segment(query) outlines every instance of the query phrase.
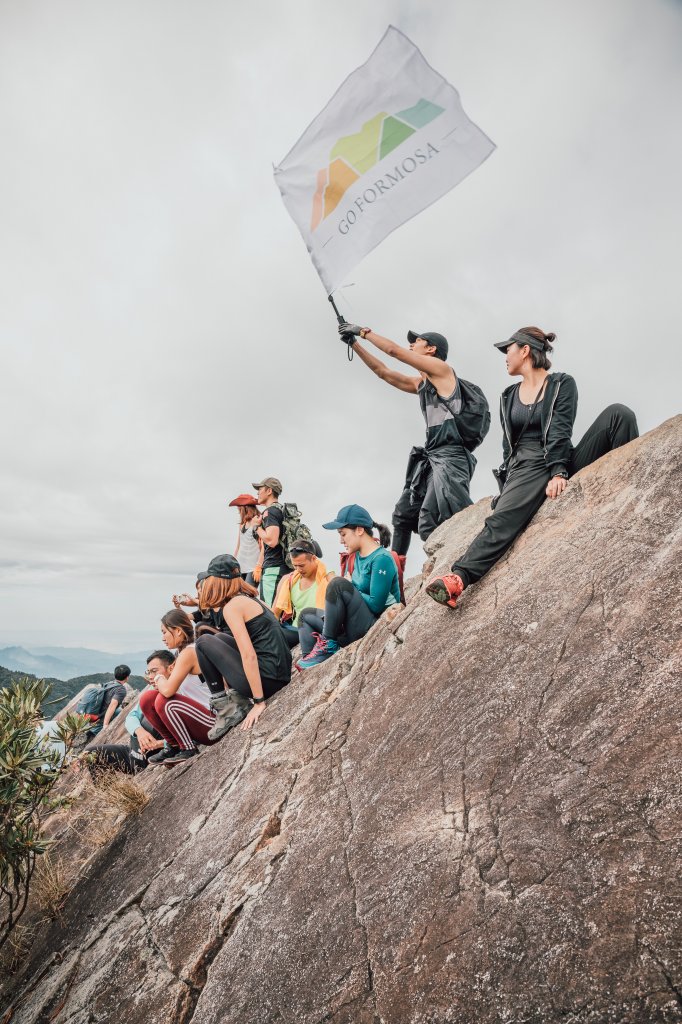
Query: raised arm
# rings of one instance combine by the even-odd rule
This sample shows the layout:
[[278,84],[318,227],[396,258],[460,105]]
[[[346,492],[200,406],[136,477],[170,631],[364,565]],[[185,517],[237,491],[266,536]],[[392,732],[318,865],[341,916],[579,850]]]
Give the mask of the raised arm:
[[173,666],[170,676],[166,677],[161,673],[157,673],[153,683],[160,694],[168,698],[173,696],[178,690],[183,681],[191,674],[199,674],[199,668],[194,647],[186,647],[178,656]]
[[[449,393],[457,383],[452,368],[445,362],[436,356],[414,351],[408,347],[399,345],[390,339],[386,338],[367,328],[361,328],[356,325],[345,323],[338,328],[340,334],[351,334],[362,337],[388,356],[404,363],[428,377],[439,392],[443,390]],[[362,353],[360,345],[356,341],[352,346],[366,363],[368,359],[373,359],[378,366],[391,373],[381,362],[366,352]],[[410,390],[416,390],[422,379],[408,377],[397,372],[394,376],[399,380],[416,382]],[[402,390],[409,390],[400,384],[394,384]]]
[[376,376],[398,389],[407,393],[416,394],[418,386],[421,382],[421,377],[411,377],[393,370],[388,367],[372,354],[362,347],[359,342],[354,342],[353,349],[360,358]]

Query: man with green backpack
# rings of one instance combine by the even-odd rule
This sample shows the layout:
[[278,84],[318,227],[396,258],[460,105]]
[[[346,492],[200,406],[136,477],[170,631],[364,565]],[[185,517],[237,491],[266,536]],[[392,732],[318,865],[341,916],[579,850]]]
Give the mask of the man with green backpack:
[[264,510],[260,516],[253,519],[254,535],[263,541],[264,553],[260,583],[260,597],[268,606],[272,607],[279,583],[293,568],[289,550],[296,541],[313,540],[309,529],[301,520],[301,514],[294,503],[281,503],[279,499],[283,490],[283,486],[280,480],[274,477],[266,477],[259,483],[251,484],[257,493],[258,503]]
[[[342,339],[379,378],[401,391],[418,396],[426,427],[426,445],[414,447],[410,454],[404,488],[393,513],[392,550],[403,559],[407,555],[412,533],[416,532],[424,542],[439,525],[473,502],[468,491],[476,462],[473,451],[484,440],[490,425],[490,414],[487,401],[480,387],[459,377],[447,362],[449,342],[438,332],[407,332],[408,347],[399,345],[368,328],[342,322],[338,329]],[[358,337],[417,371],[417,375],[408,375],[390,369],[357,341]]]

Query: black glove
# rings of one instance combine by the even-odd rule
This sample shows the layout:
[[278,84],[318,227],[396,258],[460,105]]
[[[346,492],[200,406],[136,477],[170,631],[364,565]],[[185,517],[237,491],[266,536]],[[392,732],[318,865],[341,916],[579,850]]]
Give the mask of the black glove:
[[339,334],[343,337],[345,335],[359,336],[362,329],[360,326],[345,322],[341,322],[338,327]]

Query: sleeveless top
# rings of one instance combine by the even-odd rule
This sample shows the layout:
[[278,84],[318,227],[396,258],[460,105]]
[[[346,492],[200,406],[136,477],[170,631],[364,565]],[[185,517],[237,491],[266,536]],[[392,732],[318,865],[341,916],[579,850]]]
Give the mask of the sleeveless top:
[[523,430],[522,444],[542,444],[541,414],[541,400],[533,411],[532,404],[528,405],[521,402],[519,393],[520,389],[520,383],[513,392],[512,403],[509,415],[511,433],[514,441],[518,438],[526,423],[529,425]]
[[456,423],[455,417],[461,413],[462,401],[459,379],[452,394],[444,398],[438,395],[437,390],[428,378],[422,381],[418,388],[419,401],[426,425],[426,447],[430,449],[444,445],[456,444],[461,446],[462,442]]
[[[190,699],[208,708],[210,705],[210,692],[207,686],[198,675],[189,674],[183,681],[176,692],[177,695],[181,695]],[[194,648],[193,643],[190,647]]]
[[252,528],[246,523],[246,529],[240,527],[239,542],[239,551],[237,557],[242,574],[246,574],[252,571],[255,567],[260,556],[260,547],[258,539],[254,537]]
[[[245,622],[246,628],[256,653],[260,673],[263,678],[273,681],[290,681],[292,662],[291,653],[282,628],[269,607],[256,598],[249,598],[261,607],[263,613]],[[233,637],[231,629],[225,622],[222,628],[223,632]]]

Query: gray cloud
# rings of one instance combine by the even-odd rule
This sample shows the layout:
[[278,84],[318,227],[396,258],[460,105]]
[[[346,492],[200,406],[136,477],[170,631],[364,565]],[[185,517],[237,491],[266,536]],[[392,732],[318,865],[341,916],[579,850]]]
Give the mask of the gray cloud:
[[[539,1],[415,5],[403,2],[282,5],[167,2],[102,4],[27,2],[0,9],[0,128],[2,132],[0,274],[2,477],[0,579],[5,631],[36,629],[118,636],[155,627],[173,589],[185,588],[211,555],[234,544],[235,521],[225,502],[263,474],[275,472],[314,529],[347,500],[360,500],[379,519],[389,520],[409,450],[424,432],[416,402],[377,382],[357,360],[347,365],[322,288],[272,180],[272,164],[281,158],[349,71],[367,57],[390,20],[403,29],[460,92],[465,108],[499,146],[492,158],[452,193],[397,232],[359,266],[338,297],[342,310],[398,339],[409,328],[442,330],[450,339],[455,369],[484,386],[493,406],[507,379],[492,343],[526,322],[557,331],[556,366],[575,374],[580,388],[578,435],[605,404],[619,399],[635,407],[644,430],[678,411],[680,180],[681,7],[662,0],[547,5]],[[490,469],[499,461],[500,431],[495,421],[473,480],[476,498],[493,491]],[[335,538],[323,538],[329,562],[336,561]]]

